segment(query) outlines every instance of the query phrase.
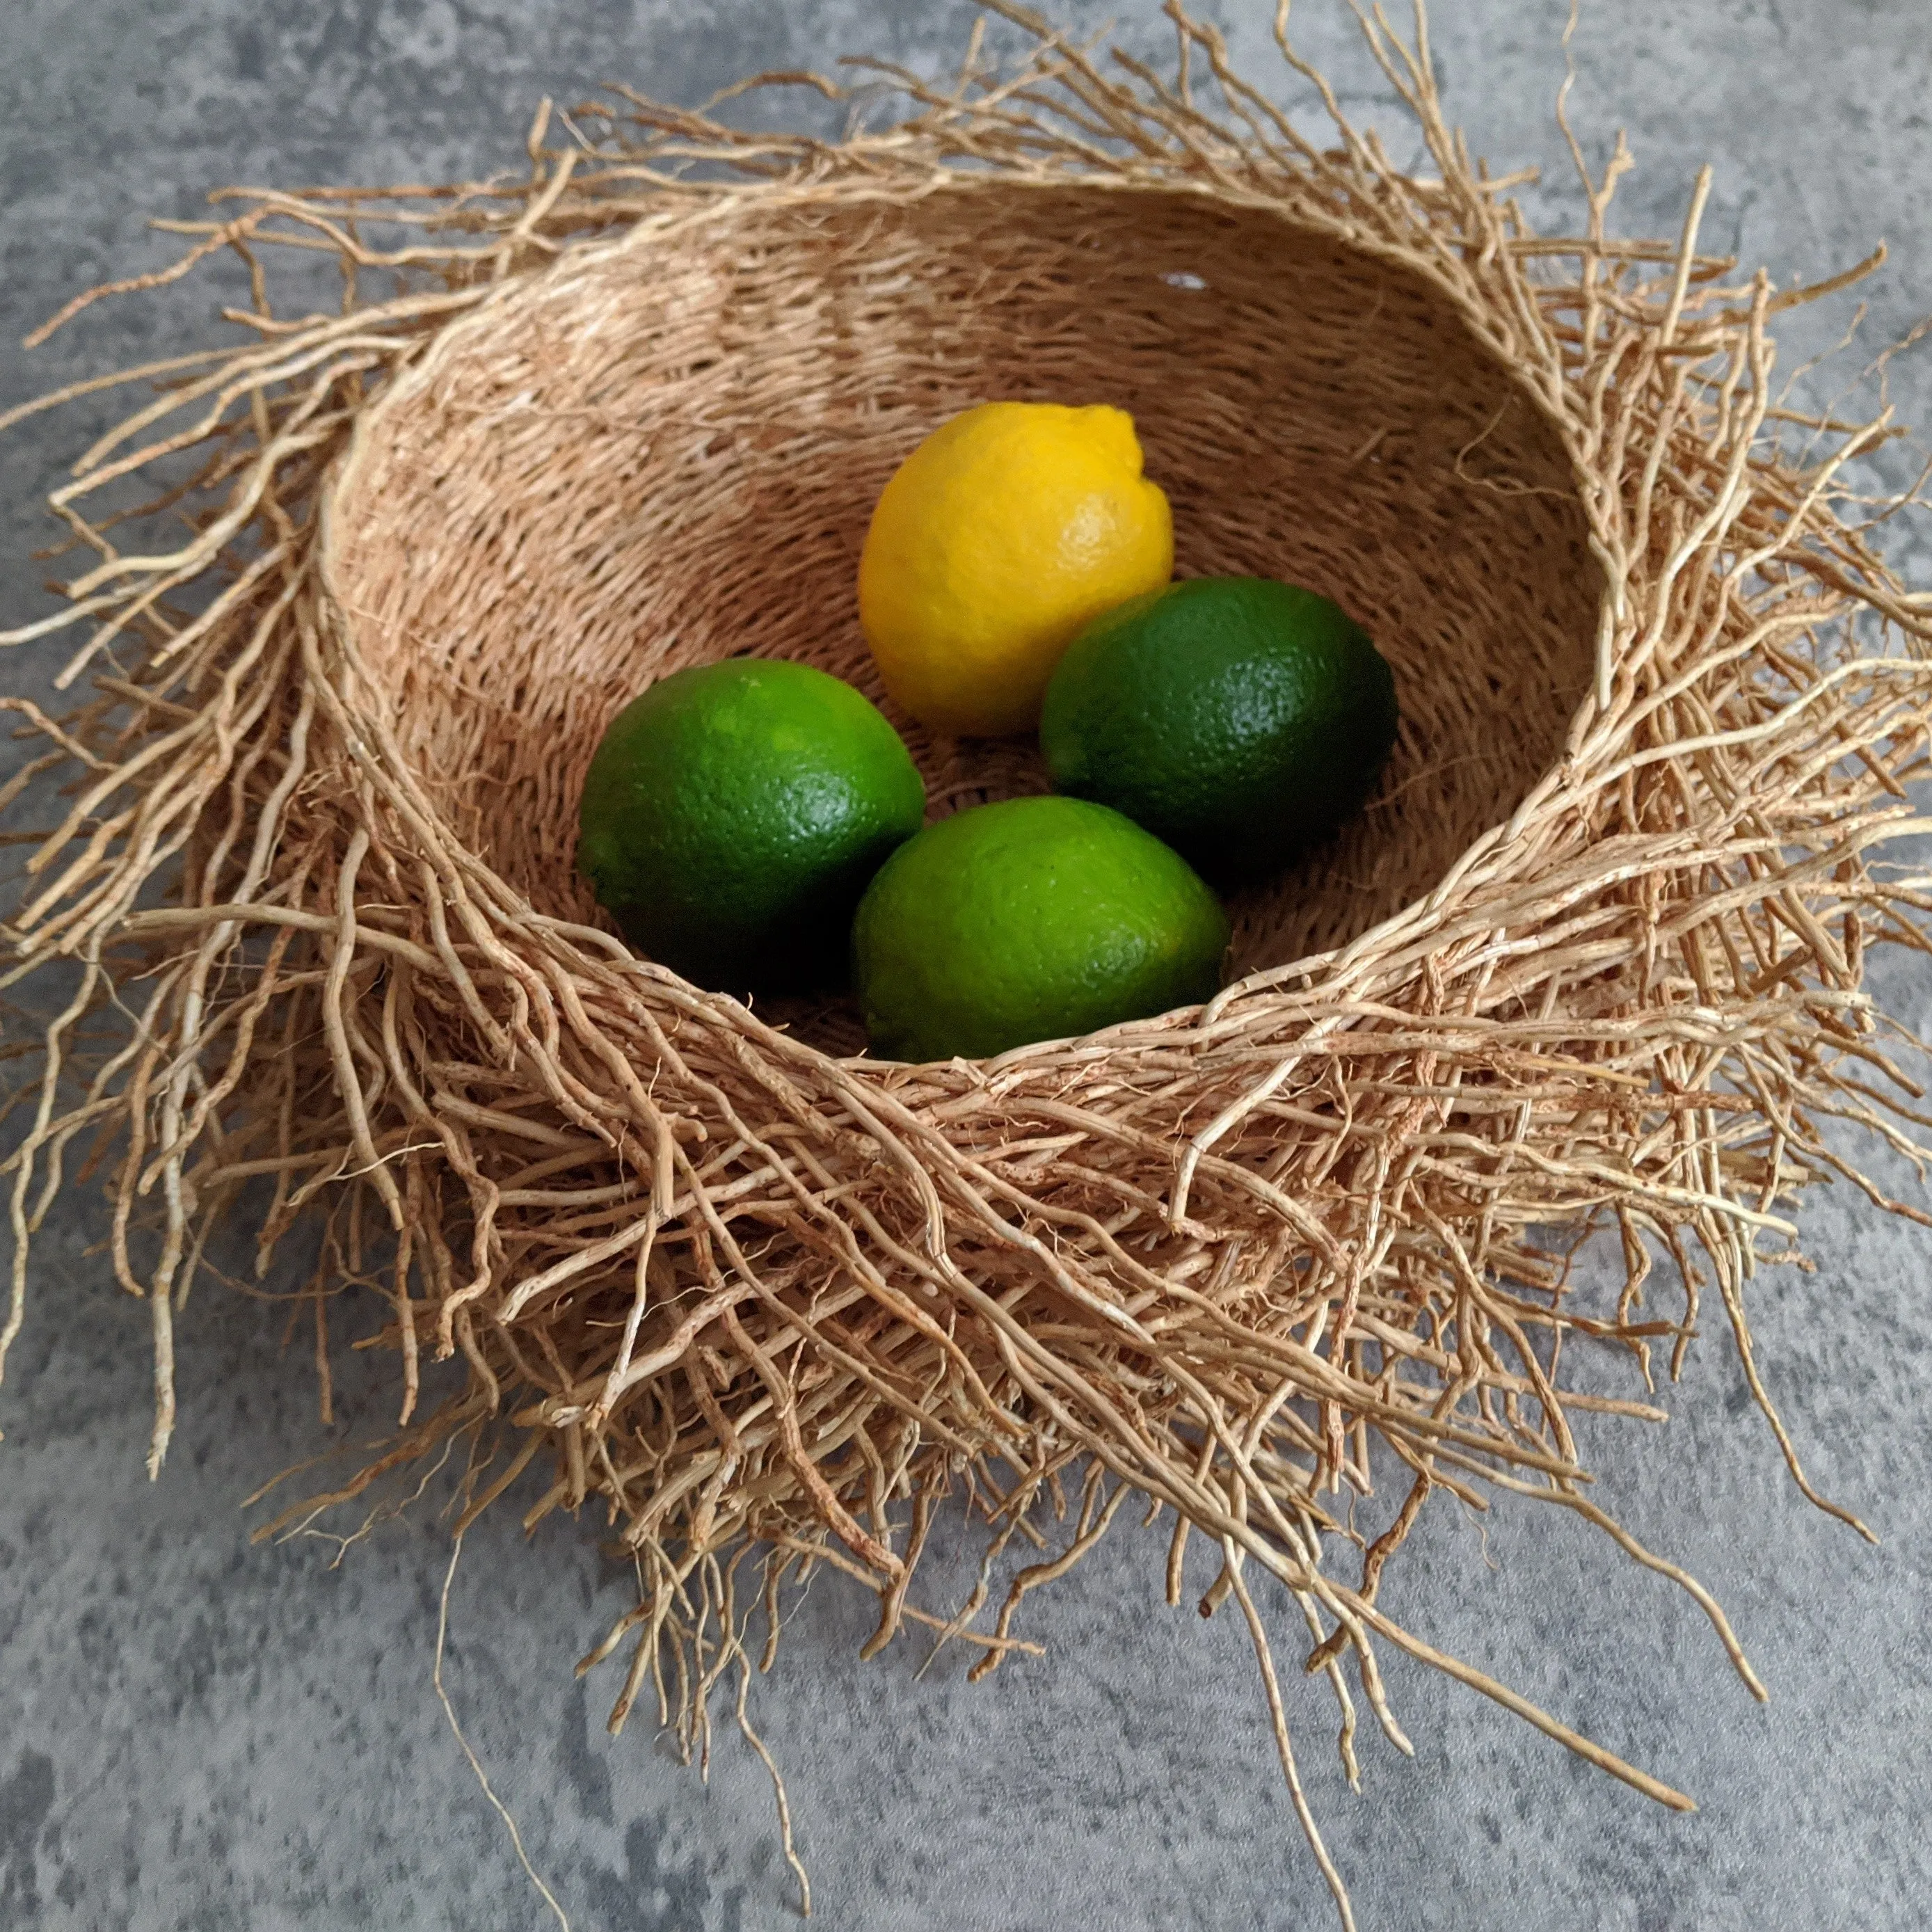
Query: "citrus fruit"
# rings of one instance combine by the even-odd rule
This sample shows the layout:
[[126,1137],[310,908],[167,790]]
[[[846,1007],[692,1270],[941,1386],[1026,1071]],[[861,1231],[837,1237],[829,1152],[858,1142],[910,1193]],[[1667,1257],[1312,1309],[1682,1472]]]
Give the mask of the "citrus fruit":
[[657,682],[624,709],[608,728],[590,767],[580,810],[579,862],[602,903],[642,952],[698,982],[728,992],[825,983],[842,973],[850,913],[877,866],[922,824],[924,787],[904,745],[886,719],[855,688],[826,673],[799,663],[740,658],[681,670]]
[[1076,799],[1035,796],[974,808],[928,827],[886,860],[861,901],[852,932],[854,983],[872,1043],[884,1055],[910,1060],[988,1056],[1030,1042],[1072,1036],[1211,998],[1230,932],[1222,908],[1201,880],[1174,852],[1110,808]]
[[1278,865],[1359,808],[1376,781],[1394,741],[1398,719],[1391,670],[1364,632],[1329,599],[1283,583],[1251,577],[1186,580],[1124,604],[1091,622],[1067,648],[1048,689],[1041,723],[1041,748],[1060,790],[1110,805],[1171,844],[1217,882],[1252,878]]
[[1142,455],[1130,416],[1112,406],[997,402],[965,411],[928,436],[889,481],[875,508],[861,556],[858,590],[861,622],[889,693],[909,712],[936,731],[986,736],[1028,730],[1036,724],[1042,692],[1060,651],[1082,625],[1102,611],[1167,581],[1172,570],[1172,522],[1165,494],[1142,476]]

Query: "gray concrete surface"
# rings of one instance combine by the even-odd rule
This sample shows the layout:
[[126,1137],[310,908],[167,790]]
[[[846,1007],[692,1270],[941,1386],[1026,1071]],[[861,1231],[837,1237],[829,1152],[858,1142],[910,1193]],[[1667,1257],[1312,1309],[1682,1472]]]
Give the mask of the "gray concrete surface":
[[[1754,1297],[1763,1362],[1816,1478],[1882,1533],[1869,1550],[1794,1494],[1720,1339],[1702,1346],[1660,1432],[1598,1428],[1587,1445],[1632,1527],[1718,1591],[1774,1694],[1760,1708],[1739,1688],[1695,1608],[1564,1521],[1504,1510],[1483,1535],[1453,1508],[1429,1519],[1388,1594],[1395,1612],[1700,1798],[1697,1816],[1666,1816],[1466,1692],[1394,1664],[1390,1679],[1419,1754],[1411,1764],[1370,1738],[1360,1798],[1342,1786],[1319,1699],[1294,1702],[1312,1794],[1366,1928],[1679,1932],[1918,1927],[1932,1918],[1931,1430],[1925,1412],[1932,1240],[1838,1190],[1808,1210],[1816,1274],[1771,1271]],[[0,1928],[534,1928],[550,1922],[450,1736],[428,1682],[446,1532],[428,1514],[382,1529],[334,1567],[322,1541],[251,1549],[241,1500],[267,1472],[381,1425],[387,1400],[343,1357],[345,1419],[321,1430],[304,1348],[281,1352],[280,1310],[204,1287],[181,1324],[182,1430],[160,1483],[142,1478],[148,1380],[142,1316],[88,1251],[99,1214],[76,1192],[38,1252],[32,1313],[0,1401]],[[746,70],[866,46],[938,64],[962,44],[970,9],[946,0],[0,0],[0,403],[200,334],[210,319],[205,288],[106,309],[32,358],[10,345],[79,286],[162,260],[142,214],[188,213],[216,182],[442,178],[512,162],[535,99],[614,76],[688,100]],[[1126,1534],[1027,1616],[1053,1651],[974,1689],[903,1650],[860,1666],[866,1606],[821,1584],[755,1709],[789,1779],[823,1923],[868,1932],[1325,1927],[1330,1912],[1279,1785],[1250,1661],[1238,1627],[1161,1605],[1156,1544]],[[1594,157],[1624,124],[1641,164],[1623,197],[1628,224],[1673,231],[1697,163],[1716,164],[1709,236],[1786,279],[1837,268],[1886,236],[1893,260],[1866,289],[1874,344],[1932,310],[1932,40],[1922,0],[1586,0],[1573,113]],[[452,1598],[451,1691],[536,1862],[581,1932],[772,1928],[794,1922],[763,1772],[728,1736],[705,1786],[635,1730],[614,1744],[600,1726],[614,1681],[573,1682],[568,1666],[623,1596],[591,1532],[554,1521],[526,1549],[508,1513],[474,1532]],[[1543,162],[1542,218],[1574,220],[1579,200],[1551,116],[1567,0],[1436,0],[1435,34],[1450,109],[1496,165]],[[86,407],[0,440],[0,619],[41,608],[32,502],[101,417]],[[1396,124],[1336,6],[1299,0],[1297,26],[1364,117]],[[1218,0],[1240,60],[1277,84],[1260,0]],[[1888,962],[1882,989],[1906,1018],[1928,1017],[1932,975]],[[1894,388],[1908,418],[1932,413],[1932,356],[1901,360]],[[1119,0],[1126,41],[1161,44],[1150,0]],[[1792,318],[1787,342],[1820,346],[1850,316]]]

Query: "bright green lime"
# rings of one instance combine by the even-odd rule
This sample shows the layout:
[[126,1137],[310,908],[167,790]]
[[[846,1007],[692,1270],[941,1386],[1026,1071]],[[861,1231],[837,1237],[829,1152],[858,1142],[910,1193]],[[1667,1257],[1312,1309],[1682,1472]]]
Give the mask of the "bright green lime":
[[872,1044],[883,1055],[910,1061],[990,1056],[1028,1042],[1071,1036],[1207,1000],[1216,990],[1230,931],[1226,914],[1208,887],[1174,852],[1112,810],[1076,799],[1039,796],[974,808],[927,828],[886,860],[861,902],[852,932],[854,982]]
[[879,864],[921,825],[924,786],[902,741],[884,716],[855,688],[828,674],[796,662],[736,658],[680,670],[657,682],[617,715],[600,744],[586,778],[580,813],[579,862],[603,904],[642,952],[700,984],[732,992],[830,982],[842,973],[851,912]]
[[1333,602],[1311,592],[1265,578],[1187,579],[1122,605],[1089,624],[1065,652],[1048,687],[1040,730],[1042,750],[1060,790],[1110,805],[1180,850],[1210,878],[1225,882],[1255,877],[1276,866],[1354,812],[1370,794],[1394,740],[1398,718],[1391,671],[1364,632]]

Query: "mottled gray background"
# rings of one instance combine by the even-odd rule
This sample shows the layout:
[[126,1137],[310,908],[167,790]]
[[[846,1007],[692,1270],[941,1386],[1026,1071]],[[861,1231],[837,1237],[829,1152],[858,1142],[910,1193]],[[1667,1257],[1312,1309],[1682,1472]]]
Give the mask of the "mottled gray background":
[[[1754,1292],[1762,1360],[1815,1477],[1882,1532],[1870,1550],[1793,1493],[1722,1340],[1709,1336],[1658,1430],[1589,1432],[1605,1493],[1640,1534],[1717,1588],[1774,1694],[1768,1708],[1744,1694],[1694,1606],[1568,1521],[1519,1508],[1480,1532],[1452,1506],[1428,1520],[1386,1595],[1395,1613],[1700,1798],[1698,1816],[1667,1816],[1467,1693],[1392,1660],[1392,1687],[1419,1751],[1410,1764],[1369,1736],[1361,1798],[1342,1785],[1320,1697],[1294,1696],[1305,1774],[1366,1928],[1684,1929],[1911,1927],[1928,1919],[1932,1437],[1924,1416],[1928,1238],[1837,1190],[1808,1212],[1816,1274],[1772,1270]],[[382,1530],[333,1569],[321,1541],[251,1549],[241,1500],[264,1474],[323,1448],[304,1344],[280,1353],[280,1311],[205,1286],[181,1324],[182,1430],[159,1485],[142,1480],[148,1386],[144,1315],[87,1252],[99,1214],[76,1194],[37,1252],[32,1310],[0,1405],[0,1928],[525,1928],[549,1923],[447,1729],[428,1681],[446,1533],[429,1515]],[[860,1666],[867,1606],[821,1583],[793,1622],[787,1664],[756,1706],[789,1779],[823,1922],[836,1928],[1322,1928],[1330,1912],[1282,1792],[1238,1623],[1162,1606],[1156,1542],[1128,1533],[1025,1615],[1054,1652],[971,1689],[946,1665],[916,1682],[914,1648]],[[970,10],[950,0],[0,0],[0,338],[8,344],[81,286],[164,260],[145,214],[189,214],[216,182],[444,178],[514,164],[535,100],[613,77],[688,100],[756,66],[823,62],[860,45],[936,66],[963,44]],[[1594,160],[1624,125],[1641,164],[1622,199],[1627,225],[1674,232],[1697,163],[1717,168],[1706,237],[1788,279],[1827,272],[1888,238],[1893,260],[1865,290],[1874,346],[1932,309],[1932,40],[1924,0],[1591,0],[1577,36],[1574,116]],[[453,1595],[450,1688],[538,1867],[584,1932],[792,1924],[765,1775],[734,1736],[723,1738],[707,1788],[634,1731],[614,1744],[601,1729],[614,1677],[574,1683],[568,1665],[625,1597],[590,1531],[556,1519],[526,1549],[508,1510],[475,1531]],[[1574,222],[1579,198],[1552,118],[1567,0],[1437,0],[1434,32],[1450,110],[1496,166],[1542,162],[1541,219]],[[197,286],[98,312],[32,358],[0,347],[0,406],[72,376],[163,352],[207,329],[212,296]],[[41,610],[34,502],[105,415],[86,406],[0,439],[0,622]],[[1328,0],[1300,0],[1300,37],[1342,75],[1350,110],[1399,130],[1397,113]],[[1249,72],[1280,84],[1260,3],[1214,5]],[[342,1440],[376,1432],[388,1398],[344,1355]],[[1905,961],[1880,974],[1894,1007],[1923,1021],[1932,976]],[[1901,360],[1894,386],[1907,418],[1928,416],[1932,356]],[[1150,0],[1120,0],[1120,34],[1144,50],[1164,40]],[[1791,317],[1786,343],[1822,346],[1851,316]]]

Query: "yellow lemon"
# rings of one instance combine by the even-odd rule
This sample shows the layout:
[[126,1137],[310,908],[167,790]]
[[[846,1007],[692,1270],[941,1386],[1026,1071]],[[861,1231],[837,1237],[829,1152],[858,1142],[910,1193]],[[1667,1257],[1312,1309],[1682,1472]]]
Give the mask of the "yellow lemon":
[[1174,563],[1171,512],[1163,492],[1146,478],[1131,416],[1116,407],[1003,402],[980,405],[944,424],[913,452],[886,486],[874,511],[861,558],[858,586],[861,622],[888,691],[907,711],[935,730],[986,736],[1024,731],[1036,724],[1046,685],[1065,646],[1095,616],[1168,582]]

